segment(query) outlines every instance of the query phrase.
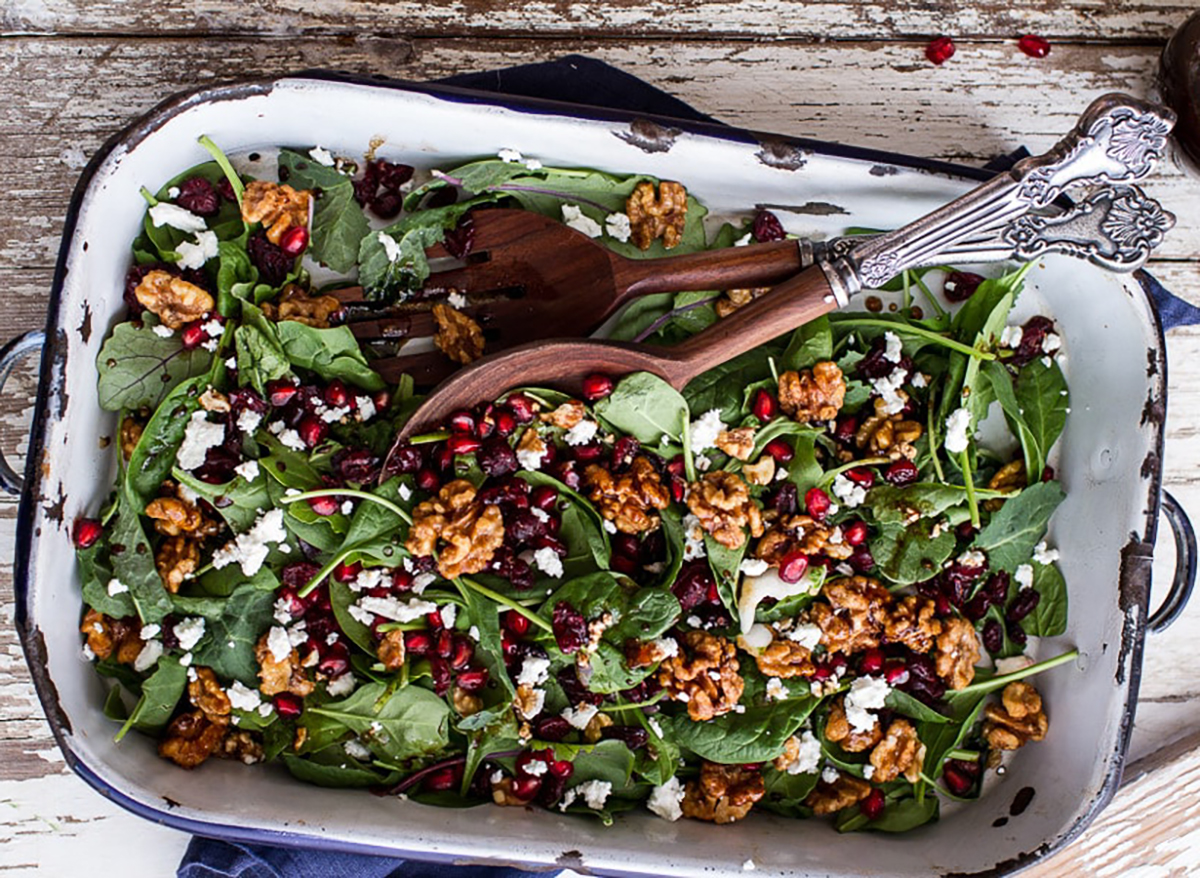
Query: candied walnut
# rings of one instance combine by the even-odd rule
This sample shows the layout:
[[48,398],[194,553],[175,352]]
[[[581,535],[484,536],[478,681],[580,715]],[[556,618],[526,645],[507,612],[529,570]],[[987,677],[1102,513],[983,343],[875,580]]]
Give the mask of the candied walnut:
[[569,430],[579,424],[584,418],[586,414],[586,409],[583,402],[575,400],[570,400],[563,403],[550,412],[543,413],[539,416],[541,421],[562,429]]
[[342,303],[334,296],[310,296],[299,284],[287,284],[274,302],[264,302],[261,307],[265,316],[274,321],[292,321],[316,328],[329,328],[331,319],[342,310]]
[[760,772],[736,766],[702,762],[699,779],[687,783],[681,806],[684,815],[691,818],[723,824],[731,823],[744,818],[765,793],[765,785]]
[[404,630],[392,630],[383,634],[377,649],[377,657],[387,670],[395,672],[400,670],[403,666],[405,659]]
[[714,310],[719,318],[725,318],[750,302],[764,295],[770,291],[771,287],[761,287],[757,288],[751,288],[731,289],[724,292],[714,305]]
[[670,645],[670,640],[660,638],[655,640],[641,641],[634,639],[627,640],[624,647],[627,666],[633,669],[647,667],[662,661],[674,654]]
[[755,447],[755,429],[751,427],[742,427],[731,430],[726,430],[719,433],[715,442],[717,448],[734,458],[743,461],[748,460]]
[[[904,419],[901,413],[887,414],[888,403],[880,397],[874,401],[874,414],[864,420],[855,434],[855,445],[859,448],[870,452],[874,456],[886,456],[893,461],[903,458],[910,460],[915,458],[917,453],[914,444],[923,434],[923,426],[917,421]],[[906,399],[903,391],[897,391],[899,395]]]
[[779,378],[779,400],[782,410],[798,422],[828,421],[836,417],[843,404],[846,390],[842,370],[830,360],[816,363],[811,370],[793,371],[784,372]]
[[115,661],[120,664],[131,664],[136,660],[144,645],[140,637],[140,624],[135,616],[118,619],[105,615],[94,609],[89,608],[80,626],[80,632],[86,635],[87,645],[94,655],[101,659],[107,659],[115,655]]
[[1017,681],[1007,685],[1001,692],[1001,705],[988,705],[984,712],[983,735],[994,750],[1017,750],[1029,741],[1042,741],[1048,730],[1048,719],[1044,711],[1041,697],[1033,686],[1023,681]]
[[159,743],[158,752],[161,757],[172,760],[181,767],[190,769],[199,765],[220,748],[229,726],[227,720],[214,722],[200,708],[176,717],[168,726],[164,739]]
[[433,338],[434,344],[452,360],[465,365],[479,359],[483,354],[485,344],[481,327],[477,322],[467,315],[447,305],[439,303],[432,306],[432,312],[438,328]]
[[144,424],[132,417],[127,416],[123,419],[120,430],[119,443],[123,458],[127,461],[131,458],[132,454],[144,431]]
[[919,739],[915,728],[907,719],[896,718],[889,725],[886,733],[872,751],[869,758],[870,763],[875,769],[871,779],[876,783],[887,783],[902,775],[910,782],[915,783],[919,780],[926,749]]
[[196,667],[194,678],[189,681],[187,689],[189,699],[193,705],[201,710],[207,719],[213,722],[219,722],[221,718],[228,718],[232,708],[230,700],[211,669],[206,667]]
[[605,713],[599,712],[591,718],[582,732],[582,736],[587,743],[598,743],[602,738],[603,730],[614,725],[613,719]]
[[687,208],[687,194],[685,188],[677,182],[661,181],[656,195],[653,184],[649,182],[639,183],[626,201],[626,211],[631,227],[631,241],[642,250],[648,249],[655,240],[661,238],[664,249],[673,249],[681,240],[685,227]]
[[871,791],[871,785],[867,782],[851,775],[843,773],[832,784],[821,780],[817,786],[804,800],[804,804],[811,808],[814,814],[818,816],[832,814],[856,804],[868,796]]
[[764,454],[755,464],[746,464],[743,468],[743,473],[746,480],[750,485],[764,486],[774,482],[776,471],[775,459],[771,456]]
[[811,649],[796,642],[781,636],[773,626],[768,626],[772,633],[772,641],[767,646],[757,650],[746,649],[753,655],[760,671],[765,675],[783,678],[810,677],[817,669],[811,658]]
[[884,624],[884,642],[903,644],[915,653],[927,653],[933,648],[935,638],[942,632],[942,624],[936,617],[936,602],[913,595],[901,599]]
[[481,698],[455,685],[452,690],[452,702],[455,710],[461,717],[467,717],[479,712],[483,709],[483,702]]
[[231,411],[231,406],[228,397],[216,390],[210,386],[204,390],[198,400],[201,408],[209,412],[227,413]]
[[831,704],[824,732],[827,739],[838,744],[847,752],[863,752],[877,746],[883,737],[883,732],[878,719],[874,718],[873,725],[869,731],[854,730],[850,725],[845,712],[844,703],[844,696],[838,696]]
[[186,324],[201,318],[215,306],[211,295],[201,288],[167,272],[155,269],[147,273],[135,288],[135,297],[142,306],[156,315],[164,326],[177,331]]
[[255,650],[255,656],[260,666],[258,674],[261,681],[260,691],[269,697],[286,691],[303,698],[313,691],[315,685],[307,677],[301,663],[298,651],[294,647],[282,661],[277,660],[268,645],[269,634],[264,634],[257,643]]
[[702,527],[718,542],[732,550],[742,546],[746,539],[744,528],[748,528],[753,537],[763,536],[763,526],[761,512],[750,496],[747,483],[736,474],[720,470],[704,474],[702,479],[690,486],[687,501],[688,508],[700,519]]
[[741,697],[744,690],[744,681],[738,673],[739,665],[736,646],[726,639],[701,630],[692,630],[682,634],[680,654],[664,660],[658,670],[658,681],[672,699],[686,702],[689,717],[694,721],[703,721],[731,711]]
[[502,806],[526,806],[532,799],[523,799],[517,796],[513,791],[513,778],[505,777],[498,782],[492,785],[492,797],[494,804]]
[[308,190],[296,190],[289,185],[262,181],[251,181],[244,189],[241,206],[242,218],[248,224],[261,222],[266,229],[266,236],[272,244],[279,245],[283,235],[294,226],[304,227],[308,225],[310,194]]
[[223,758],[236,759],[248,765],[263,761],[264,752],[262,744],[252,733],[242,730],[230,730],[221,743],[217,755]]
[[534,687],[528,684],[520,684],[515,689],[514,707],[519,716],[530,720],[541,713],[544,705],[544,694],[540,694]]
[[462,575],[478,573],[486,569],[504,538],[504,522],[499,506],[481,504],[476,498],[477,490],[469,481],[460,479],[444,484],[437,496],[418,505],[413,512],[413,520],[406,542],[406,549],[415,556],[426,557],[438,553],[438,571],[445,579],[454,579]]
[[764,535],[755,548],[756,557],[776,566],[786,554],[796,551],[809,555],[823,554],[836,560],[844,560],[853,553],[853,547],[842,539],[840,528],[823,526],[806,514],[799,514],[778,520]]
[[[988,489],[1000,491],[1015,491],[1027,486],[1027,475],[1023,460],[1016,460],[1004,465],[993,475],[988,484]],[[1005,501],[1003,498],[991,498],[983,502],[984,509],[995,512],[1002,507]]]
[[613,522],[620,532],[633,535],[657,530],[662,521],[655,511],[667,508],[670,502],[670,494],[652,463],[645,456],[637,456],[627,470],[616,477],[606,469],[596,464],[588,465],[584,472],[584,482],[589,490],[589,496],[605,519]]
[[836,580],[824,586],[822,593],[828,603],[816,602],[811,609],[812,621],[822,629],[821,643],[831,652],[841,652],[847,655],[877,646],[893,602],[892,594],[877,581],[863,576],[855,576]]
[[936,667],[938,675],[945,680],[952,690],[962,689],[972,682],[975,672],[974,664],[980,659],[979,641],[973,626],[967,619],[954,618],[946,621],[936,643]]
[[203,537],[215,533],[219,528],[216,523],[207,519],[198,507],[177,497],[160,497],[148,502],[144,514],[154,520],[155,529],[162,534],[173,537],[184,535]]
[[797,736],[793,735],[786,740],[783,753],[773,761],[773,765],[776,770],[780,772],[787,772],[789,768],[798,761],[800,754],[800,741]]
[[199,567],[200,555],[200,546],[198,542],[183,535],[167,537],[159,547],[155,554],[155,565],[166,589],[173,594],[178,592],[184,581],[190,577]]

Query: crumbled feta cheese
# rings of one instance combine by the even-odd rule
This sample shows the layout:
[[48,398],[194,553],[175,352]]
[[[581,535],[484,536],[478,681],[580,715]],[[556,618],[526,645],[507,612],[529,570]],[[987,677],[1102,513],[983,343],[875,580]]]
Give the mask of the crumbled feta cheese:
[[176,250],[180,257],[176,264],[181,268],[194,270],[203,267],[208,260],[218,256],[218,240],[214,231],[201,231],[196,234],[196,242],[184,241],[177,245]]
[[394,584],[391,576],[383,567],[368,567],[361,570],[354,579],[348,585],[351,591],[356,593],[369,590],[381,586],[389,588]]
[[497,156],[500,160],[506,163],[514,163],[522,161],[522,156],[519,151],[509,148],[503,148],[498,151]]
[[257,461],[253,460],[247,460],[235,467],[234,472],[248,482],[252,482],[258,478],[260,474],[260,467]]
[[815,772],[820,766],[822,755],[821,744],[811,731],[805,730],[799,737],[799,751],[795,759],[786,769],[789,774],[806,774]]
[[529,158],[524,161],[524,164],[527,169],[533,171],[539,170],[543,168],[543,163],[539,160],[535,158]]
[[679,644],[673,637],[660,637],[650,642],[653,653],[658,656],[659,661],[671,657],[676,657],[679,653]]
[[295,429],[284,429],[278,436],[279,441],[285,446],[293,450],[302,451],[306,450],[306,446],[303,440]]
[[193,655],[190,651],[185,653],[181,656],[179,660],[181,665],[185,667],[189,667],[193,661]]
[[414,599],[402,601],[394,597],[380,597],[364,596],[357,601],[357,605],[369,612],[392,621],[402,622],[411,622],[437,610],[437,605],[430,601]]
[[209,352],[215,352],[219,344],[219,339],[210,339],[201,343],[200,347]]
[[181,190],[178,186],[173,186],[168,189],[167,195],[169,199],[173,200],[178,198],[181,194]]
[[784,700],[788,698],[789,692],[782,682],[779,677],[769,677],[767,681],[765,692],[768,700]]
[[278,625],[272,627],[268,633],[267,646],[274,661],[278,663],[287,661],[292,651],[292,645],[286,629]]
[[536,471],[540,470],[545,453],[544,447],[541,451],[533,449],[527,449],[517,448],[516,454],[520,467],[525,470],[532,471]]
[[715,446],[716,441],[721,432],[725,431],[726,425],[720,420],[720,411],[716,409],[710,409],[699,418],[691,423],[689,432],[690,448],[693,455]]
[[588,807],[594,810],[602,810],[612,790],[612,784],[606,781],[590,780],[573,787],[571,791],[575,793],[577,797],[582,797]]
[[1031,565],[1027,564],[1023,564],[1017,567],[1013,575],[1013,581],[1017,584],[1019,588],[1027,588],[1031,586],[1033,581],[1033,569]]
[[481,635],[480,631],[476,625],[471,625],[468,630],[467,635],[473,640],[477,642],[480,640]]
[[148,212],[154,227],[168,226],[184,232],[195,233],[205,231],[207,227],[203,218],[179,206],[165,202],[161,202],[150,208]]
[[427,572],[423,572],[416,575],[413,580],[412,589],[417,595],[421,594],[427,587],[435,582],[437,578],[435,574]]
[[368,761],[372,759],[372,754],[369,748],[356,738],[352,738],[343,743],[344,752],[350,757],[360,761]]
[[603,526],[605,531],[610,534],[616,534],[618,530],[614,522],[610,520],[606,519],[603,522]]
[[685,621],[688,626],[692,628],[700,628],[704,622],[698,615],[692,614],[687,617]]
[[237,427],[243,434],[253,434],[257,429],[262,420],[263,415],[249,409],[244,409],[239,414],[237,420]]
[[224,442],[225,428],[224,424],[210,423],[207,419],[207,412],[198,410],[192,414],[185,430],[184,438],[176,454],[176,460],[181,469],[191,471],[203,465],[208,449]]
[[684,552],[683,556],[685,561],[693,560],[706,557],[706,550],[703,526],[698,516],[690,513],[684,517],[682,524],[685,538]]
[[836,783],[840,776],[838,770],[830,766],[828,766],[823,769],[821,776],[822,781],[828,784]]
[[157,624],[152,624],[144,625],[139,633],[139,637],[144,641],[147,641],[156,637],[161,633],[161,627]]
[[398,496],[401,501],[407,501],[411,499],[412,495],[411,489],[405,483],[399,483],[397,491]]
[[607,216],[605,220],[605,231],[611,237],[623,243],[628,241],[631,235],[631,224],[628,215],[624,213],[612,213]]
[[550,660],[546,658],[541,658],[534,656],[528,656],[524,658],[516,681],[517,685],[527,685],[533,687],[547,681],[549,674]]
[[460,310],[466,307],[467,303],[466,297],[462,294],[456,291],[450,293],[447,297],[447,302],[451,308]]
[[402,254],[402,250],[398,242],[384,231],[380,230],[377,234],[377,239],[383,247],[389,263],[395,263],[400,260]]
[[875,770],[874,766],[868,763],[863,766],[862,770],[864,779],[869,780],[872,778]]
[[761,576],[770,566],[765,560],[753,558],[746,558],[741,563],[739,567],[739,571],[748,576],[754,577]]
[[561,578],[564,574],[564,568],[561,559],[552,547],[543,547],[536,550],[533,554],[533,564],[552,578]]
[[655,786],[646,801],[646,805],[649,810],[660,818],[673,822],[679,820],[682,816],[681,803],[684,796],[684,788],[678,777],[672,777],[666,784]]
[[586,444],[592,441],[595,437],[599,426],[597,422],[585,418],[579,422],[565,433],[563,438],[568,445],[573,446],[577,446]]
[[354,504],[352,500],[344,500],[341,506],[340,510],[343,515],[349,516],[353,514],[354,510]]
[[1019,326],[1005,326],[1001,333],[1000,340],[1000,345],[1007,348],[1014,349],[1019,346],[1023,337],[1023,328]]
[[975,568],[984,567],[987,562],[986,554],[978,550],[971,550],[961,553],[956,560],[959,565],[966,567]]
[[85,661],[90,662],[94,661],[96,658],[95,654],[85,642],[81,650],[81,656]]
[[366,396],[356,396],[355,400],[359,421],[366,422],[375,416],[377,412],[377,408],[372,397]]
[[328,694],[334,697],[343,697],[352,693],[357,688],[357,681],[354,674],[350,672],[346,672],[339,676],[329,680],[326,686],[326,690]]
[[548,769],[547,763],[539,759],[535,759],[526,764],[524,768],[525,773],[531,776],[536,777],[543,775]]
[[129,592],[129,588],[118,579],[116,578],[111,578],[107,585],[107,593],[111,596]]
[[137,656],[133,664],[134,670],[140,673],[147,670],[155,665],[163,653],[163,646],[161,641],[152,639],[147,641]]
[[1060,552],[1056,549],[1048,548],[1044,539],[1035,546],[1032,557],[1032,560],[1039,564],[1046,565],[1051,564],[1060,559]]
[[456,605],[452,604],[448,604],[439,608],[439,613],[442,619],[444,628],[448,630],[453,629],[457,616],[458,609]]
[[967,449],[969,442],[970,412],[964,408],[958,408],[947,417],[946,424],[946,433],[944,444],[947,451],[955,454],[963,452]]
[[905,369],[896,368],[889,374],[878,378],[872,379],[871,383],[875,392],[879,394],[884,404],[884,413],[889,414],[895,414],[901,412],[906,404],[905,398],[901,395],[900,390],[906,380],[908,373]]
[[174,330],[160,323],[161,324],[155,324],[152,328],[152,332],[156,335],[163,338],[168,338],[174,336],[175,332]]
[[598,238],[602,233],[602,229],[599,223],[583,213],[578,205],[564,204],[561,209],[563,222],[569,227],[592,238]]
[[585,729],[591,720],[595,717],[598,712],[598,708],[592,704],[583,703],[576,707],[569,707],[563,710],[561,715],[570,725],[579,730]]
[[282,625],[289,624],[292,618],[290,601],[286,598],[281,597],[276,600],[273,606],[273,613],[274,619]]
[[819,626],[813,623],[801,623],[794,626],[786,635],[787,639],[792,641],[807,649],[812,650],[819,644],[822,632]]
[[867,732],[874,728],[877,721],[875,715],[871,711],[884,707],[886,698],[891,688],[882,677],[865,676],[855,679],[844,699],[845,713],[849,724],[854,731]]
[[289,642],[292,647],[299,647],[308,641],[309,637],[305,629],[306,624],[303,620],[298,623],[287,630]]
[[1043,337],[1042,344],[1042,352],[1046,354],[1051,354],[1061,348],[1061,337],[1055,333],[1048,333]]
[[350,616],[361,624],[370,627],[375,621],[375,615],[356,604],[352,604],[347,608]]
[[917,372],[913,374],[910,380],[912,387],[920,389],[926,387],[928,382],[924,373]]
[[854,508],[866,501],[867,489],[843,474],[838,474],[831,487],[834,494],[842,504],[849,508]]
[[269,553],[268,543],[282,543],[287,537],[287,531],[283,524],[283,509],[272,509],[260,516],[249,530],[241,534],[213,554],[212,562],[213,568],[220,569],[236,561],[246,576],[254,576],[261,568]]
[[206,624],[204,617],[187,617],[175,624],[173,630],[180,648],[186,651],[192,650],[205,634]]
[[712,464],[712,460],[707,456],[703,454],[697,454],[694,458],[694,463],[697,470],[701,472],[707,472],[710,468]]
[[899,363],[903,357],[902,343],[899,337],[893,332],[888,331],[884,333],[885,348],[883,354],[883,358],[887,361],[893,363]]
[[258,709],[263,702],[258,690],[249,688],[239,681],[235,681],[226,692],[231,705],[235,709],[245,711],[253,711]]
[[335,159],[329,150],[319,146],[316,146],[308,152],[309,157],[321,165],[328,167],[335,167]]

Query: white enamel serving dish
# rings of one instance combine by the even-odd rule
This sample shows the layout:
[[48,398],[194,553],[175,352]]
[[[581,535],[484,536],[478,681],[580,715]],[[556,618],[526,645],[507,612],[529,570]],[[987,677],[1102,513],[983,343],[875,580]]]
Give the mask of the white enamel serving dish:
[[[1116,275],[1065,257],[1044,260],[1031,274],[1018,317],[1048,309],[1057,317],[1070,359],[1072,406],[1057,465],[1068,496],[1051,525],[1072,599],[1068,632],[1041,647],[1042,656],[1077,646],[1081,657],[1039,679],[1052,721],[1048,739],[1019,753],[1004,776],[972,807],[946,810],[940,822],[903,836],[838,834],[822,821],[790,821],[764,813],[727,828],[685,820],[670,824],[646,812],[623,815],[611,829],[583,819],[513,808],[441,809],[355,791],[302,786],[283,771],[212,760],[197,771],[186,772],[155,756],[153,742],[133,734],[115,746],[113,724],[102,716],[103,683],[81,655],[79,586],[69,532],[75,518],[96,512],[112,484],[113,450],[98,439],[115,435],[114,417],[98,408],[94,362],[102,341],[123,311],[120,289],[145,205],[138,193],[209,157],[196,141],[205,133],[231,154],[318,142],[338,154],[359,155],[374,141],[380,158],[443,168],[508,147],[551,164],[645,173],[682,181],[716,215],[744,214],[756,205],[770,205],[792,233],[821,238],[853,226],[893,228],[956,196],[973,184],[952,168],[840,147],[696,124],[454,90],[309,75],[211,88],[170,100],[109,142],[86,169],[68,215],[44,338],[41,382],[22,498],[16,558],[17,622],[41,701],[67,761],[95,790],[148,819],[197,833],[254,841],[410,856],[438,861],[566,866],[605,875],[739,875],[751,859],[758,875],[1006,875],[1043,858],[1080,832],[1112,796],[1120,775],[1135,704],[1158,513],[1166,383],[1164,341],[1144,275]],[[14,358],[43,340],[35,334],[0,352],[0,381]],[[1180,574],[1159,620],[1165,624],[1186,597],[1187,576]],[[1024,813],[1011,813],[1019,791],[1035,791]],[[20,480],[0,471],[7,486]]]

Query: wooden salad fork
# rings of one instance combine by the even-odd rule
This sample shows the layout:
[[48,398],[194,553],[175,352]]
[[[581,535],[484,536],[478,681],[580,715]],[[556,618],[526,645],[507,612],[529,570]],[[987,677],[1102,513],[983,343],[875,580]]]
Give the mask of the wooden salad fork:
[[[617,376],[642,371],[656,374],[678,390],[705,371],[847,303],[849,296],[865,286],[875,288],[934,254],[978,236],[980,232],[1047,208],[1067,187],[1123,183],[1145,176],[1164,152],[1175,115],[1169,109],[1122,95],[1107,95],[1090,104],[1071,133],[1044,155],[1023,159],[1010,169],[943,207],[895,231],[881,235],[834,260],[822,260],[702,332],[671,348],[655,348],[610,341],[558,339],[528,344],[482,358],[443,382],[420,406],[399,433],[394,449],[419,431],[439,426],[452,411],[496,398],[517,386],[551,386],[577,394],[585,377],[596,372]],[[1117,230],[1117,237],[1146,238],[1147,231],[1136,226],[1137,217],[1129,217],[1130,226]]]

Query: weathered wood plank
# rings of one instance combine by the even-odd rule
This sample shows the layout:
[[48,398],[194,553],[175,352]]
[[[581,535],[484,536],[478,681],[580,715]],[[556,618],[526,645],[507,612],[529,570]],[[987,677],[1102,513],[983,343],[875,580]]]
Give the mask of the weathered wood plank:
[[[664,45],[655,41],[627,44],[563,41],[240,39],[212,41],[30,38],[0,41],[0,143],[10,157],[0,169],[0,187],[9,201],[0,223],[0,267],[51,266],[57,250],[61,216],[81,164],[107,136],[170,93],[223,79],[320,66],[420,80],[552,58],[573,50],[587,52],[664,87],[703,110],[736,125],[976,164],[1022,145],[1043,151],[1068,129],[1088,99],[1110,90],[1149,94],[1157,52],[1147,47],[1069,46],[1039,62],[1011,58],[1008,48],[979,42],[963,46],[969,64],[931,69],[912,46],[893,43],[792,43],[764,45],[722,42]],[[1187,259],[1200,254],[1200,215],[1187,209],[1198,184],[1166,166],[1147,187],[1181,218],[1161,255]]]
[[666,36],[674,40],[706,36],[745,38],[813,37],[822,39],[927,38],[944,33],[963,38],[1013,39],[1031,31],[1060,39],[1159,41],[1167,36],[1192,12],[1192,5],[1181,0],[1163,3],[1130,0],[1061,4],[1043,0],[971,4],[901,0],[885,4],[835,0],[813,2],[757,0],[729,3],[718,0],[617,0],[600,5],[576,0],[414,2],[410,0],[327,0],[321,3],[285,0],[240,4],[211,0],[195,2],[144,0],[47,0],[12,4],[0,16],[0,31],[12,33],[47,33],[214,34],[250,32],[281,35],[385,33],[419,35],[537,34],[541,35]]

